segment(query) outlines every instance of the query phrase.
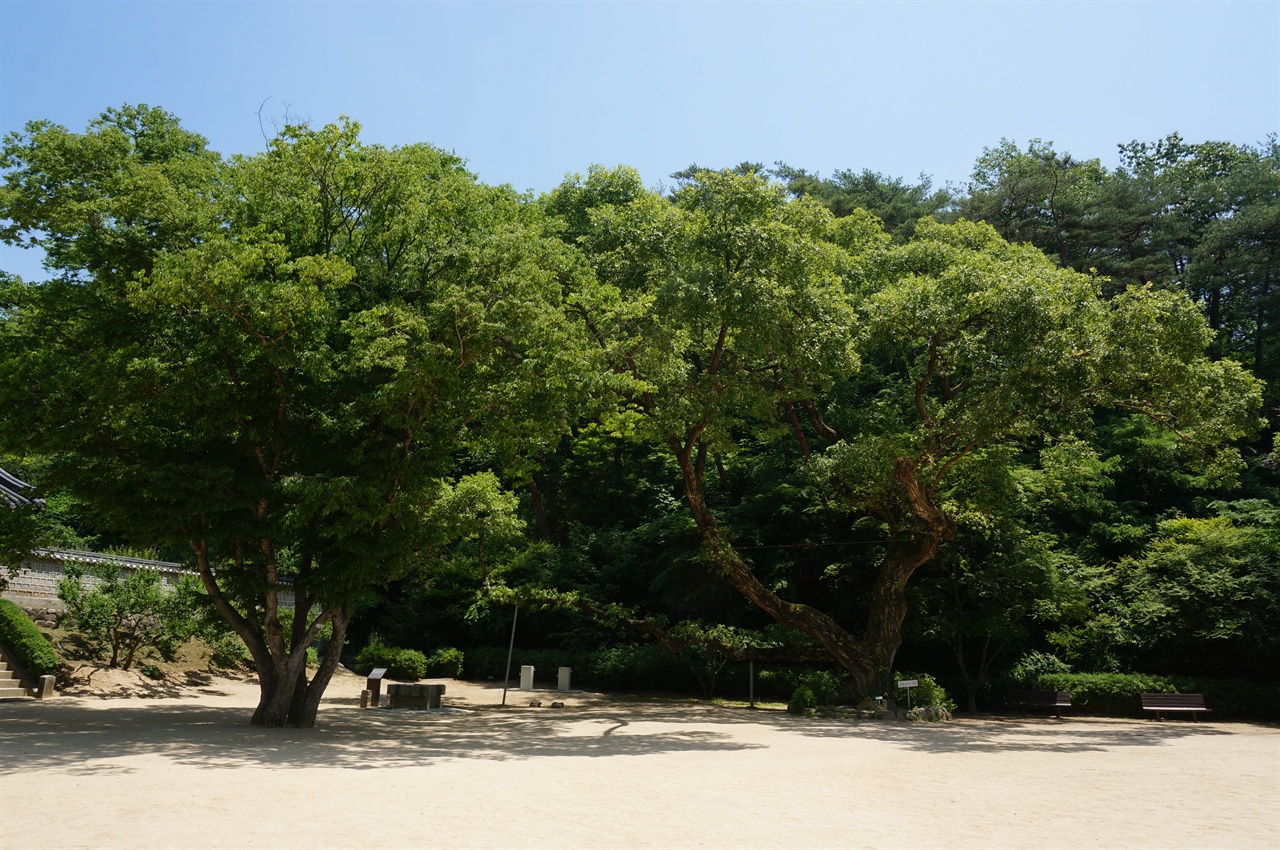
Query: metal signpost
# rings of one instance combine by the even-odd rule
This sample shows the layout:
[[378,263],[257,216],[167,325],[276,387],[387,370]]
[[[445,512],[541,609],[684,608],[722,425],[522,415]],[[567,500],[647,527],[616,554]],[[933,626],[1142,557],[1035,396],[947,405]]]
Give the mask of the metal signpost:
[[919,681],[914,679],[910,680],[902,680],[898,681],[898,687],[907,689],[908,705],[908,710],[911,710],[911,689],[919,685]]
[[514,610],[511,635],[504,682],[502,701],[502,705],[506,706],[507,694],[510,677],[510,671],[514,645],[514,641],[518,616],[518,602]]

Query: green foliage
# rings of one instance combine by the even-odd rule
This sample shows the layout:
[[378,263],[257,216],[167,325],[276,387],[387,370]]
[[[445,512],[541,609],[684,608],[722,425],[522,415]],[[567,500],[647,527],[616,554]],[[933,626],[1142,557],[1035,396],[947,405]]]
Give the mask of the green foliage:
[[[302,672],[303,650],[328,622],[344,629],[354,605],[377,586],[404,576],[449,542],[436,502],[468,502],[467,486],[452,483],[467,455],[520,481],[568,426],[565,411],[579,407],[597,373],[584,349],[581,325],[561,309],[570,298],[590,297],[591,277],[538,209],[510,189],[481,186],[456,156],[423,144],[390,149],[360,142],[358,125],[287,126],[257,155],[223,160],[161,109],[111,110],[80,135],[43,121],[5,138],[0,206],[4,241],[44,246],[55,279],[43,284],[0,281],[0,450],[59,457],[59,484],[94,505],[114,527],[145,544],[191,546],[220,613],[250,646],[265,690],[254,722],[279,726],[295,702],[285,698]],[[278,577],[288,575],[310,622],[279,641]],[[502,524],[509,505],[454,513],[470,534]]]
[[425,677],[427,669],[427,659],[424,654],[416,650],[387,646],[376,632],[370,638],[369,642],[357,657],[357,671],[364,674],[375,668],[386,668],[388,677],[394,679],[416,680]]
[[758,698],[784,698],[795,693],[800,688],[807,688],[814,696],[820,706],[839,705],[843,690],[848,682],[848,676],[839,670],[792,666],[763,666],[757,663],[755,691]]
[[1054,655],[1035,650],[1026,653],[1013,665],[1008,674],[1008,678],[1013,682],[1025,688],[1034,688],[1041,676],[1046,675],[1067,674],[1071,673],[1071,666]]
[[1272,669],[1280,654],[1280,635],[1275,626],[1280,615],[1280,573],[1277,568],[1280,539],[1274,505],[1258,499],[1214,502],[1208,507],[1216,516],[1170,518],[1157,523],[1143,533],[1133,550],[1113,564],[1079,568],[1072,574],[1079,596],[1074,612],[1068,608],[1050,639],[1077,665],[1096,670],[1153,669],[1185,674],[1224,673],[1243,676],[1254,670]]
[[1134,141],[1120,146],[1122,166],[1108,173],[1096,160],[1079,160],[1053,149],[1052,144],[1033,140],[1021,151],[1008,139],[982,153],[959,209],[966,217],[990,222],[1007,240],[1031,243],[1065,267],[1102,274],[1111,293],[1152,282],[1160,288],[1184,291],[1203,307],[1209,325],[1216,333],[1212,351],[1243,363],[1270,385],[1266,407],[1274,407],[1280,360],[1277,356],[1275,295],[1280,266],[1276,261],[1280,237],[1280,146],[1273,135],[1255,147],[1219,141],[1188,143],[1175,133],[1153,143]]
[[893,672],[891,679],[896,692],[893,696],[901,706],[907,701],[905,689],[897,688],[897,682],[905,680],[918,680],[919,686],[911,689],[910,701],[913,708],[937,707],[953,712],[957,707],[954,700],[932,675],[925,673],[907,673]]
[[40,676],[53,673],[59,664],[54,648],[22,610],[10,600],[0,598],[0,641],[13,655],[18,664],[31,676]]
[[211,646],[210,664],[214,667],[224,669],[239,669],[251,664],[251,658],[249,652],[242,639],[234,633],[226,633],[215,639]]
[[819,705],[819,701],[812,689],[806,685],[800,685],[794,691],[787,705],[787,711],[793,714],[802,715],[812,711]]
[[59,597],[67,607],[66,625],[83,633],[90,642],[110,651],[109,666],[129,670],[139,651],[152,649],[168,659],[180,644],[194,635],[198,628],[197,616],[199,591],[191,577],[184,575],[172,589],[165,589],[159,573],[148,569],[125,570],[116,562],[106,562],[87,571],[78,565],[69,565],[57,588]]
[[157,680],[164,679],[164,672],[157,666],[153,664],[148,664],[141,667],[139,672],[145,677]]
[[814,197],[828,207],[834,215],[841,219],[854,216],[860,211],[869,212],[883,222],[883,227],[899,241],[905,241],[913,235],[917,222],[923,218],[943,215],[952,202],[951,192],[946,189],[933,190],[930,177],[921,174],[918,184],[909,184],[899,177],[890,177],[867,169],[857,172],[846,169],[836,171],[830,178],[821,178],[804,170],[777,163],[772,173],[785,184],[788,192],[793,195]]
[[452,647],[437,649],[426,661],[426,675],[430,677],[448,677],[456,679],[461,679],[465,664],[465,656],[463,651]]

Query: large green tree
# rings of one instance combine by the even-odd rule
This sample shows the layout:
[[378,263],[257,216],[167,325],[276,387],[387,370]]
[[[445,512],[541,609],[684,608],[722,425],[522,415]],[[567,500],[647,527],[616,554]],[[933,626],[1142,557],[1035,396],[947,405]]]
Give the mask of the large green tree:
[[823,456],[824,473],[849,506],[881,519],[890,542],[878,570],[867,627],[860,640],[842,639],[857,688],[874,687],[892,662],[907,612],[905,588],[913,573],[956,536],[957,518],[967,513],[1000,510],[992,498],[1015,471],[1018,452],[1089,433],[1096,410],[1110,408],[1149,418],[1201,452],[1203,463],[1233,475],[1239,456],[1228,446],[1255,429],[1261,385],[1235,362],[1210,360],[1204,353],[1212,336],[1196,306],[1185,295],[1143,287],[1106,300],[1096,279],[1058,267],[1033,247],[1008,244],[986,225],[963,222],[952,225],[922,222],[912,243],[886,250],[875,263],[862,303],[861,370],[842,407],[831,414],[840,437]]
[[[1231,468],[1233,454],[1215,451],[1253,428],[1260,386],[1233,362],[1213,362],[1203,355],[1211,335],[1195,306],[1183,295],[1136,287],[1108,301],[1095,278],[1060,268],[1033,247],[1010,245],[986,225],[921,222],[914,240],[894,247],[866,216],[835,221],[750,175],[701,172],[691,175],[669,203],[643,192],[628,172],[597,172],[561,187],[549,204],[568,213],[601,278],[622,294],[614,313],[587,318],[617,372],[636,381],[618,425],[667,446],[680,468],[685,500],[709,558],[730,584],[781,624],[809,634],[851,673],[855,693],[878,693],[901,641],[908,580],[955,535],[958,514],[993,509],[991,495],[1012,472],[1017,450],[1089,430],[1095,410],[1108,406],[1150,417],[1206,451],[1205,462]],[[870,587],[865,628],[856,634],[841,614],[797,601],[762,580],[738,550],[707,497],[706,470],[754,425],[760,435],[794,433],[809,456],[811,439],[830,446],[818,461],[820,473],[850,507],[880,519],[886,532],[885,553]],[[833,396],[832,385],[853,372],[860,356],[863,368]]]
[[[211,602],[251,650],[262,692],[253,724],[310,726],[338,659],[354,604],[372,587],[401,575],[444,537],[428,519],[463,451],[474,451],[519,474],[562,427],[561,407],[568,399],[582,346],[560,308],[585,278],[563,243],[549,236],[540,211],[509,190],[480,186],[457,158],[424,144],[391,149],[360,143],[357,124],[286,127],[262,154],[223,161],[161,109],[131,107],[109,111],[80,135],[41,121],[5,139],[0,207],[6,240],[44,246],[54,279],[40,283],[6,282],[0,319],[0,440],[9,449],[60,456],[61,480],[137,543],[188,545]],[[333,629],[318,670],[308,679],[305,650],[326,626]],[[281,616],[286,590],[295,597],[297,616]]]
[[611,368],[622,404],[603,424],[612,432],[663,447],[675,462],[686,507],[701,541],[704,557],[738,590],[785,627],[802,625],[791,613],[793,606],[760,581],[738,552],[708,496],[707,475],[723,475],[723,461],[738,451],[743,437],[769,438],[799,431],[805,404],[855,368],[853,303],[843,281],[855,262],[845,246],[887,237],[863,214],[838,221],[813,199],[789,199],[784,188],[752,173],[693,171],[669,199],[644,190],[635,171],[594,169],[584,178],[569,179],[546,199],[548,208],[568,222],[565,236],[583,247],[612,300],[581,305],[584,320]]

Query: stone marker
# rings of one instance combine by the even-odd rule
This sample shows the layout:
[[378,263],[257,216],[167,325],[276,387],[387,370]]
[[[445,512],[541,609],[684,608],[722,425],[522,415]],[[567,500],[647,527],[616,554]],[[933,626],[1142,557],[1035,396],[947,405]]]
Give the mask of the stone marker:
[[530,665],[523,665],[520,669],[520,689],[525,690],[533,690],[534,686],[534,666]]
[[557,690],[562,691],[566,691],[570,690],[570,683],[571,667],[560,667],[558,673],[558,681]]

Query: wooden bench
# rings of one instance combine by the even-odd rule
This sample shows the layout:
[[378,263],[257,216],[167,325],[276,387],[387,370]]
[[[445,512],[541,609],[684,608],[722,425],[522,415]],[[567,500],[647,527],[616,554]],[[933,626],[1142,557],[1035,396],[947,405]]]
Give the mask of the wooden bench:
[[1055,710],[1057,717],[1061,719],[1061,709],[1071,707],[1071,700],[1069,692],[1052,691],[1015,690],[1008,693],[1008,701],[1009,705],[1023,708],[1024,716],[1029,708],[1050,708]]
[[1173,713],[1190,712],[1195,721],[1199,712],[1209,713],[1212,711],[1206,708],[1202,694],[1141,693],[1141,699],[1143,711],[1156,712],[1156,720],[1162,720],[1162,713]]

